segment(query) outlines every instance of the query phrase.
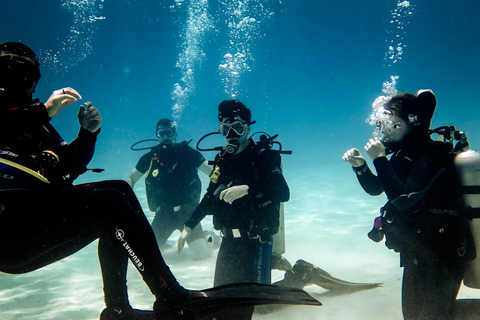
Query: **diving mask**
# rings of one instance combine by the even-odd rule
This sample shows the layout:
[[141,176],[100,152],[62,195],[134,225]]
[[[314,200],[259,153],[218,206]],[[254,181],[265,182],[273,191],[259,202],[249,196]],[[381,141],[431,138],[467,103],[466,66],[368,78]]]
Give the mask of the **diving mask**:
[[384,107],[380,107],[370,116],[369,121],[370,125],[375,125],[375,131],[379,137],[382,142],[386,140],[386,136],[385,135],[391,132],[396,129],[401,127],[402,124],[400,122],[392,120],[393,112],[389,110]]
[[161,139],[165,139],[173,137],[175,134],[175,129],[171,127],[167,128],[163,127],[158,127],[156,133],[157,138]]
[[218,133],[224,137],[228,137],[232,129],[236,135],[240,137],[244,134],[246,130],[246,126],[242,121],[236,120],[231,123],[225,122],[220,123]]

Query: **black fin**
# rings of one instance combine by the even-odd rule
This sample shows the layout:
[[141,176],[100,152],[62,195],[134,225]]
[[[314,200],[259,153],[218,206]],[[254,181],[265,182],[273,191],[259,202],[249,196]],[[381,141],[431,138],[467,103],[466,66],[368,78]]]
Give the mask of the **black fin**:
[[307,305],[314,306],[323,305],[304,291],[299,289],[260,284],[230,284],[201,291],[193,291],[189,298],[182,307],[185,313],[191,314],[193,319],[201,319],[207,317],[223,310],[240,309],[252,306],[274,304]]

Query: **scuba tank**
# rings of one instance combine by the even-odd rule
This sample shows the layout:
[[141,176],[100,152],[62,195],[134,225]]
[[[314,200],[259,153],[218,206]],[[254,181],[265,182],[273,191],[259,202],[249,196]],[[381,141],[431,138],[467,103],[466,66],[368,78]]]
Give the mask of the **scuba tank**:
[[478,258],[480,255],[480,153],[470,149],[465,132],[456,131],[454,126],[442,127],[433,131],[442,135],[444,140],[453,143],[454,139],[458,141],[454,148],[454,161],[455,167],[460,177],[462,185],[462,191],[465,204],[472,213],[469,217],[469,222],[471,231],[475,245],[477,258],[467,263],[463,281],[465,286],[476,289],[480,289],[480,259]]
[[[465,204],[470,207],[476,209],[476,208],[480,209],[480,153],[472,150],[466,150],[455,156],[455,166],[460,176],[462,183],[463,195]],[[478,257],[480,254],[480,217],[476,216],[470,221],[470,228],[473,236],[477,254],[477,258],[467,264],[467,267],[464,276],[464,284],[468,287],[478,289],[480,289],[480,260]]]

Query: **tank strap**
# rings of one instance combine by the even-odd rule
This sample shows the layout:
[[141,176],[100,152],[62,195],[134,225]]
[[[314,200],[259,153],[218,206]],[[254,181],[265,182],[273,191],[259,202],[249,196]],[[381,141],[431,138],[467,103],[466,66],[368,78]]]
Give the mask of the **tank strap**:
[[476,185],[478,186],[462,186],[461,189],[463,194],[480,194],[480,186]]

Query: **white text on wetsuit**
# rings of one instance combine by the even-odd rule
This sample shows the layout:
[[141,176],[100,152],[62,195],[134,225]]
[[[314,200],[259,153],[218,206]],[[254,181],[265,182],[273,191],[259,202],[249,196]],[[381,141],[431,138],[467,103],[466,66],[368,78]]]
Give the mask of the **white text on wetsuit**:
[[130,246],[129,246],[127,241],[125,240],[124,239],[124,231],[120,229],[116,229],[116,236],[118,240],[120,240],[122,244],[127,251],[130,256],[132,261],[140,271],[144,271],[144,267],[142,263]]

